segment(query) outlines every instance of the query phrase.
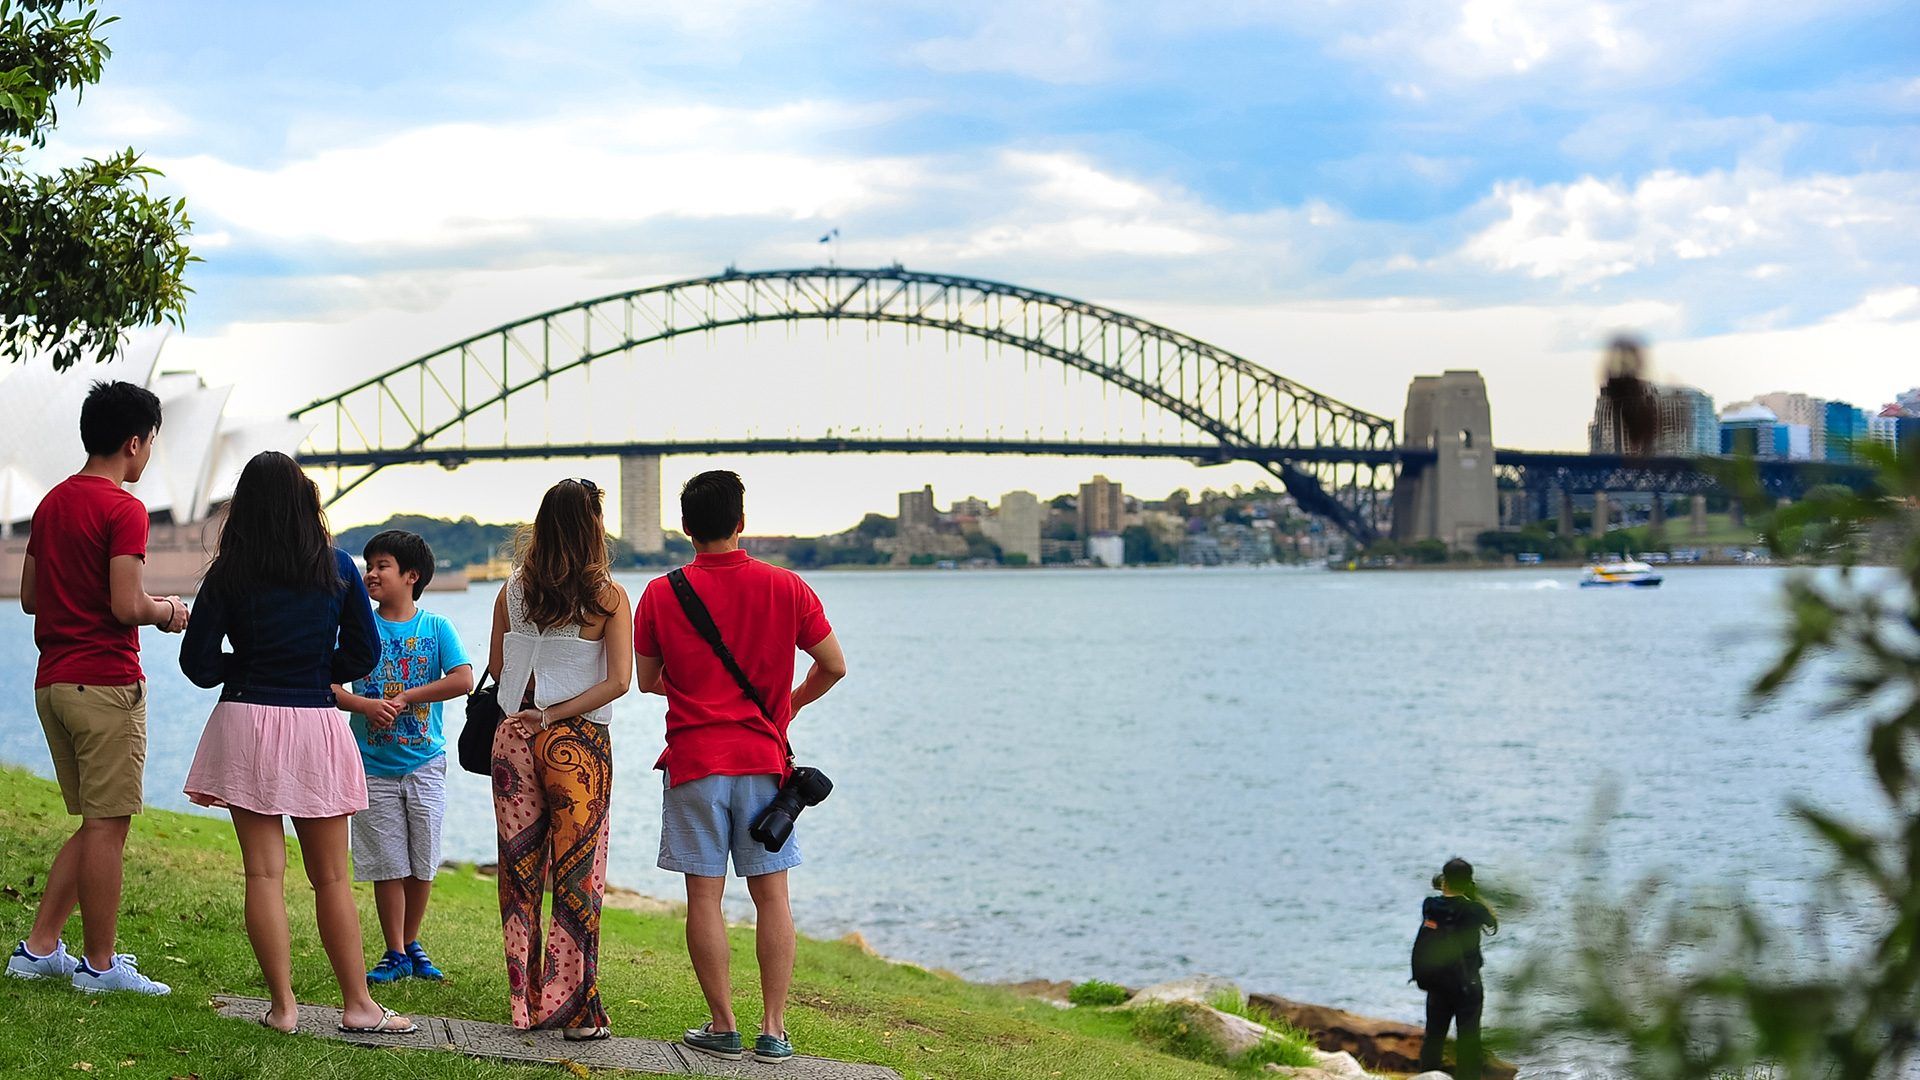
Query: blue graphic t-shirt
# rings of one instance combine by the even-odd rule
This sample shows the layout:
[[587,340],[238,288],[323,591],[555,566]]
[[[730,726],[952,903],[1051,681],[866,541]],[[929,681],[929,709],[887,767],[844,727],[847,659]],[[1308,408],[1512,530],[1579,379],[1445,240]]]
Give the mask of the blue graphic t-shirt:
[[[425,685],[470,661],[450,620],[420,609],[410,621],[393,623],[376,615],[374,621],[381,640],[381,655],[372,673],[354,684],[354,692],[369,698],[391,698],[405,689]],[[390,723],[377,725],[357,713],[350,720],[360,746],[365,770],[371,776],[406,776],[445,751],[442,723],[442,702],[412,704],[399,711]]]

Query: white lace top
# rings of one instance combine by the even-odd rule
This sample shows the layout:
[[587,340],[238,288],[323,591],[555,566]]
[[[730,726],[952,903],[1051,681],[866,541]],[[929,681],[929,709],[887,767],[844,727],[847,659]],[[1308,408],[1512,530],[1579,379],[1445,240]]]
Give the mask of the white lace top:
[[[506,585],[508,632],[504,638],[499,700],[503,710],[514,712],[525,698],[529,681],[534,685],[534,706],[544,708],[567,700],[603,681],[608,676],[605,640],[587,641],[580,637],[580,625],[566,624],[543,631],[528,619],[520,576],[515,572]],[[610,703],[583,714],[583,718],[605,726],[613,717]]]

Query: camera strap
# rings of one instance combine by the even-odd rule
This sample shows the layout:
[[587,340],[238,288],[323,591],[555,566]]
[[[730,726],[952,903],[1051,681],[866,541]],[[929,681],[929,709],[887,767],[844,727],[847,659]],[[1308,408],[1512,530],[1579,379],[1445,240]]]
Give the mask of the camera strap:
[[789,768],[793,767],[793,755],[789,741],[780,730],[763,696],[753,684],[725,643],[708,609],[692,586],[683,568],[677,568],[666,575],[684,613],[695,630],[706,642],[745,695],[755,706],[781,748]]

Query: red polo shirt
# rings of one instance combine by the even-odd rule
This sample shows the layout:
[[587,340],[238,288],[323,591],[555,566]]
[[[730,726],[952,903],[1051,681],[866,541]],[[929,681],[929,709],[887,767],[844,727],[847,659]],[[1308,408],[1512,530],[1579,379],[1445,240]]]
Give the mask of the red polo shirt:
[[[780,745],[757,710],[685,616],[666,576],[649,581],[636,608],[634,643],[636,654],[663,661],[667,746],[654,768],[667,770],[670,783],[676,785],[711,775],[786,774],[787,766]],[[809,649],[832,633],[817,595],[798,575],[736,551],[698,555],[686,569],[687,578],[712,615],[724,642],[768,705],[783,736],[791,717],[790,701],[797,651]]]
[[143,680],[139,657],[139,628],[121,624],[111,612],[109,561],[127,554],[145,559],[150,517],[142,501],[109,478],[78,473],[55,486],[40,503],[33,516],[27,552],[35,561],[36,612],[33,627],[39,652],[36,689],[62,682],[94,686],[127,686]]

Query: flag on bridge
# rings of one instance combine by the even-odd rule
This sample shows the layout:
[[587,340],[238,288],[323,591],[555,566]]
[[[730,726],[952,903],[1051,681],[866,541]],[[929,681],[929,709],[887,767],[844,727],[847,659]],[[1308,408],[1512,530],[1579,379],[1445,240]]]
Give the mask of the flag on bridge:
[[835,228],[820,237],[818,243],[824,244],[838,238],[840,234],[839,228]]

